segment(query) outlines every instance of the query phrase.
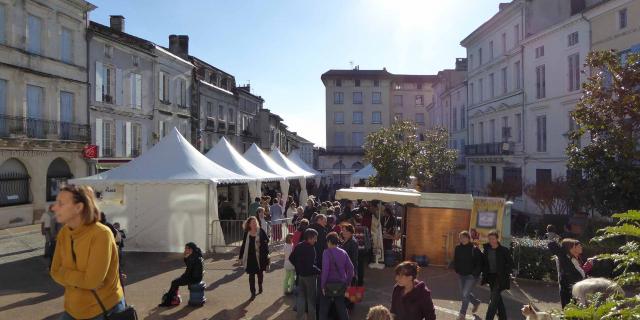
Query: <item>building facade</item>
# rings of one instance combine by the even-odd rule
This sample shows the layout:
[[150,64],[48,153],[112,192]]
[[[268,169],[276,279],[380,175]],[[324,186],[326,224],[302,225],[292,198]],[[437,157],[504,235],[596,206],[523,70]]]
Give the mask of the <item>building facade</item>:
[[242,153],[249,149],[253,142],[260,146],[261,138],[259,135],[258,124],[259,124],[258,113],[262,109],[264,101],[261,97],[251,93],[251,88],[249,84],[245,86],[240,86],[236,88],[236,93],[238,101],[238,118],[239,132],[238,151]]
[[193,128],[196,132],[200,144],[198,148],[203,154],[216,145],[220,138],[224,136],[229,142],[237,148],[238,134],[238,129],[236,123],[238,105],[236,97],[233,92],[235,85],[235,80],[233,76],[219,69],[196,57],[190,56],[191,61],[195,67],[194,84],[193,82],[194,109],[191,114],[195,114],[196,124]]
[[92,130],[91,143],[98,148],[98,157],[91,162],[91,173],[98,173],[118,166],[138,156],[152,145],[154,134],[153,118],[155,101],[155,61],[154,44],[150,42],[125,33],[123,16],[111,16],[110,26],[105,26],[92,21],[88,29],[89,61],[89,115]]
[[[498,180],[511,181],[521,186],[524,155],[523,120],[524,109],[522,40],[524,33],[524,1],[513,1],[508,4],[501,4],[499,12],[464,39],[460,44],[467,49],[467,97],[468,105],[467,110],[468,136],[465,148],[465,156],[467,160],[467,190],[474,194],[486,194],[488,184]],[[514,203],[515,207],[522,206],[522,200],[520,196]]]
[[397,121],[408,121],[415,122],[422,131],[426,126],[427,113],[426,106],[433,101],[434,94],[432,85],[436,83],[437,77],[432,75],[399,75],[395,74],[392,76],[391,91],[391,99],[390,122]]
[[[567,160],[566,149],[569,142],[568,132],[576,127],[571,114],[582,95],[581,84],[586,78],[581,73],[586,56],[590,50],[589,33],[589,23],[578,13],[569,18],[531,36],[523,41],[524,54],[524,85],[525,93],[524,142],[526,157],[523,163],[523,185],[544,184],[555,178],[566,176]],[[529,212],[536,212],[537,208],[534,202],[524,196],[524,211]]]
[[48,201],[53,201],[58,192],[60,184],[70,178],[86,176],[88,167],[82,152],[90,137],[87,108],[87,80],[86,31],[89,12],[96,7],[83,0],[21,1],[0,0],[0,228],[30,224],[37,220],[46,209]]
[[169,49],[158,45],[154,46],[155,59],[154,70],[156,89],[156,94],[154,100],[153,122],[154,128],[153,143],[168,134],[173,127],[177,128],[180,133],[190,142],[192,142],[191,131],[191,93],[193,65],[188,59],[188,36],[184,35],[169,35]]
[[441,187],[460,193],[466,193],[466,160],[464,154],[464,148],[466,144],[467,135],[466,128],[466,84],[465,80],[466,74],[466,58],[458,58],[456,61],[456,68],[440,71],[437,76],[437,80],[433,85],[434,94],[432,101],[427,107],[427,113],[429,121],[427,125],[428,129],[439,127],[446,129],[449,134],[449,147],[458,151],[458,155],[456,167],[456,172],[446,180],[447,185]]
[[351,174],[364,167],[364,152],[363,147],[365,136],[384,127],[389,127],[392,119],[390,103],[391,99],[392,74],[385,69],[379,70],[361,70],[357,68],[352,70],[330,70],[322,75],[321,79],[325,87],[326,101],[326,147],[325,152],[319,156],[318,170],[329,175],[329,184],[345,185],[349,183]]

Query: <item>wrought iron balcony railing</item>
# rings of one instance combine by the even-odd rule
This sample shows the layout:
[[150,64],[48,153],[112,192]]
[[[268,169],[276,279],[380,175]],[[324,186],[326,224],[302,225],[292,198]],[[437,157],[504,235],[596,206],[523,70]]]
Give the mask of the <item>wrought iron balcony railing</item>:
[[465,146],[465,156],[479,156],[502,155],[512,155],[514,152],[515,143],[511,142],[501,142],[497,143],[489,143],[469,145]]
[[0,115],[0,137],[5,138],[14,137],[18,138],[23,137],[34,139],[62,140],[69,141],[79,141],[86,142],[90,140],[90,129],[89,125],[79,124],[75,123],[31,118],[18,116]]

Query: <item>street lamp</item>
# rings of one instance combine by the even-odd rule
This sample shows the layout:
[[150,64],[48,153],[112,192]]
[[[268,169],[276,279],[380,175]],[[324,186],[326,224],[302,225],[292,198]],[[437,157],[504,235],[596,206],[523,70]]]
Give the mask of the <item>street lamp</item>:
[[340,156],[339,159],[339,182],[340,188],[342,185],[342,166],[343,168],[342,156]]

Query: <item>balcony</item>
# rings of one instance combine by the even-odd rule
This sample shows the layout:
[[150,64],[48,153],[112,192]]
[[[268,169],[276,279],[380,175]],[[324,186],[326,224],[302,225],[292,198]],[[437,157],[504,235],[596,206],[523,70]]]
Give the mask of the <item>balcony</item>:
[[365,150],[361,147],[353,147],[351,146],[347,147],[337,146],[333,146],[331,147],[327,147],[326,150],[326,154],[334,154],[338,155],[340,154],[347,155],[345,154],[354,155],[363,155]]
[[205,127],[205,131],[214,132],[215,130],[215,120],[211,118],[207,118],[206,121]]
[[110,148],[103,147],[102,149],[102,153],[101,153],[100,157],[105,158],[111,158],[115,156],[115,154],[114,149]]
[[512,142],[503,142],[499,143],[490,143],[470,145],[465,146],[465,156],[491,156],[510,155],[514,155],[514,150],[515,144]]
[[222,132],[223,134],[226,130],[226,123],[222,121],[219,121],[218,123],[217,132]]
[[87,125],[66,122],[5,115],[0,115],[0,138],[19,138],[40,139],[55,140],[88,142],[90,138],[90,127]]

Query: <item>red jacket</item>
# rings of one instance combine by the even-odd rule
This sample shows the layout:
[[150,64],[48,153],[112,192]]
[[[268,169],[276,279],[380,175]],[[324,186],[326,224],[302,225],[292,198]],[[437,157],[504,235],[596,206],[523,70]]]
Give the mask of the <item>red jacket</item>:
[[435,320],[436,318],[434,305],[429,290],[424,282],[416,280],[414,282],[414,288],[407,295],[403,295],[404,287],[396,285],[394,288],[392,296],[391,313],[395,315],[395,319],[402,320]]

